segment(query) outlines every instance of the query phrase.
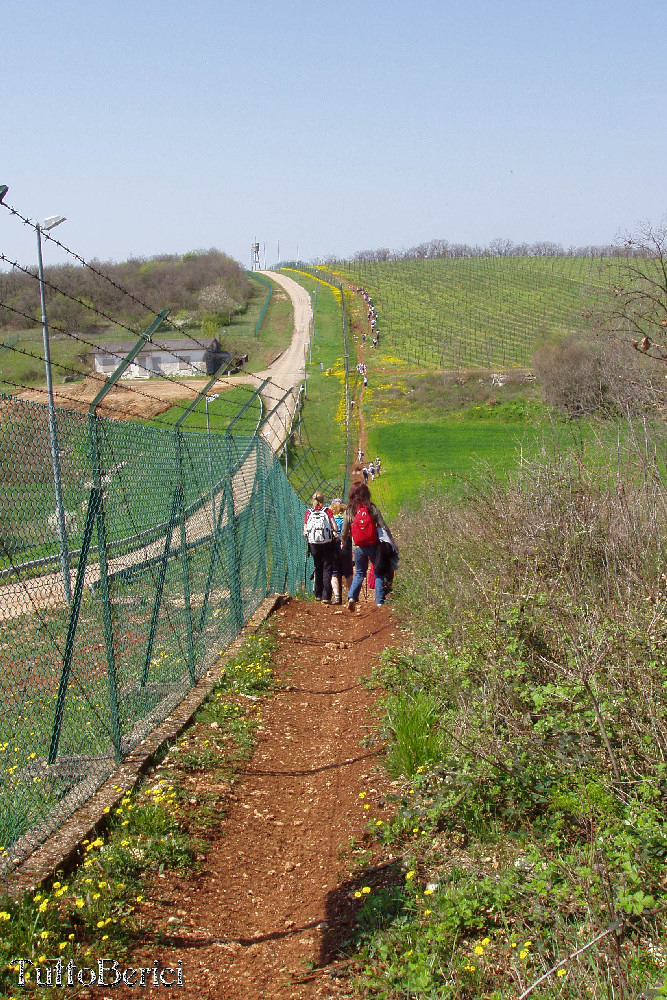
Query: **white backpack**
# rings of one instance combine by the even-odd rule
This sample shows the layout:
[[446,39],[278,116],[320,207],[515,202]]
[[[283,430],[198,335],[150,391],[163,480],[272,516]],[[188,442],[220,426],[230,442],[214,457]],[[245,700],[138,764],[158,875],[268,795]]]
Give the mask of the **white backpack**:
[[332,540],[333,534],[329,517],[324,509],[310,510],[306,524],[306,536],[309,543],[317,545],[326,543]]

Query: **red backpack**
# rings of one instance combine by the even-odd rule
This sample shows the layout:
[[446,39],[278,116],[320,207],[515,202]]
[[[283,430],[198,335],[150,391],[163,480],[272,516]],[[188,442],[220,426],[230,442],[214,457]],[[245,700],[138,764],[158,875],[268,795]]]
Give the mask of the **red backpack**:
[[378,539],[376,524],[366,506],[361,503],[358,507],[351,526],[351,532],[353,541],[356,546],[371,546],[376,544]]

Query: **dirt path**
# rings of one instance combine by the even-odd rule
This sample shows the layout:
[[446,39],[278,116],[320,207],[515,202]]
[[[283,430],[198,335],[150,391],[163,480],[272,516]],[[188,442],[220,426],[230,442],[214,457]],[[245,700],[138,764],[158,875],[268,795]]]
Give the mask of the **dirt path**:
[[[303,1000],[344,995],[346,978],[336,978],[323,971],[339,956],[358,902],[353,895],[363,884],[351,874],[349,852],[345,850],[353,835],[359,843],[383,816],[382,775],[377,759],[378,742],[364,746],[364,738],[374,731],[373,696],[361,682],[382,650],[396,641],[397,629],[388,611],[363,602],[357,614],[313,602],[291,601],[272,618],[280,640],[277,673],[284,687],[264,705],[259,743],[217,832],[202,874],[191,881],[170,875],[155,883],[145,910],[153,936],[126,964],[151,966],[156,957],[167,968],[182,960],[187,997],[233,1000]],[[135,995],[117,987],[114,997]],[[165,987],[151,990],[154,995],[165,995]]]

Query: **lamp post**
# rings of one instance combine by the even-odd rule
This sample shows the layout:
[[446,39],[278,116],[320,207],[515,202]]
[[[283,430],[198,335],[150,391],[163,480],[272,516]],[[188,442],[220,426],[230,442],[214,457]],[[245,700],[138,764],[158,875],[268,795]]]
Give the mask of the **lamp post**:
[[211,498],[212,516],[212,535],[215,536],[216,515],[215,506],[214,486],[212,465],[211,442],[209,416],[209,401],[213,401],[219,397],[218,393],[205,396],[206,421],[208,450],[208,460]]
[[43,224],[35,223],[37,238],[39,287],[40,291],[41,315],[48,402],[48,417],[56,509],[56,516],[60,550],[60,557],[65,599],[69,605],[72,598],[67,538],[64,507],[63,503],[55,408],[53,390],[48,327],[46,314],[45,293],[42,253],[41,234],[54,228],[66,219],[61,216],[53,216],[44,220]]

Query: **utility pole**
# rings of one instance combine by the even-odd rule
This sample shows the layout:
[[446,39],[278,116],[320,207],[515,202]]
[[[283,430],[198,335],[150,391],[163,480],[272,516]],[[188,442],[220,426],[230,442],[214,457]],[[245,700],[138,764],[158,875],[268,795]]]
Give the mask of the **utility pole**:
[[55,497],[57,527],[60,551],[60,558],[65,600],[70,605],[72,598],[68,547],[62,489],[55,408],[53,390],[49,337],[46,311],[41,236],[42,231],[48,231],[66,220],[61,216],[54,216],[45,220],[43,224],[35,223],[37,237],[38,269],[44,354],[47,390],[48,421]]

